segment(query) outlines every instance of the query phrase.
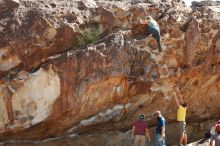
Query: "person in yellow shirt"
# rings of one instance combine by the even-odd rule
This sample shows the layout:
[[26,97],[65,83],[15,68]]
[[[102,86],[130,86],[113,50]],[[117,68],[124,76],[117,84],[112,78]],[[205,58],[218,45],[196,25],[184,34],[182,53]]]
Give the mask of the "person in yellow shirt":
[[177,118],[178,126],[180,134],[180,138],[179,143],[180,146],[185,145],[187,145],[187,141],[186,126],[186,121],[185,123],[186,115],[187,105],[182,99],[182,101],[181,103],[177,96],[176,92],[174,90],[174,95],[175,101],[178,107],[177,114]]

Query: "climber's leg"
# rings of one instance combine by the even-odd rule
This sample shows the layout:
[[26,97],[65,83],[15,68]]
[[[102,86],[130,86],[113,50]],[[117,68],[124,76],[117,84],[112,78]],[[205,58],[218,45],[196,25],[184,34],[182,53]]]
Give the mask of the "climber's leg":
[[185,131],[183,139],[184,145],[187,145],[187,135]]
[[154,30],[153,29],[148,27],[146,33],[147,37],[148,36],[152,35],[154,38],[153,34],[154,36]]
[[154,29],[154,30],[153,34],[157,42],[159,51],[160,53],[162,51],[160,39],[160,34],[159,30]]

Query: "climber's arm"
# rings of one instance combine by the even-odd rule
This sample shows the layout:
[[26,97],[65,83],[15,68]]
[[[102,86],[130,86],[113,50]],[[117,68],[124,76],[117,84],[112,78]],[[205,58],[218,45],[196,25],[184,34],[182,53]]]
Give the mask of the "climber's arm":
[[148,24],[148,21],[144,19],[140,19],[140,24]]
[[134,139],[135,126],[133,126],[132,131],[132,139]]
[[149,133],[148,128],[144,129],[146,130],[146,137],[147,135],[149,142],[151,140],[150,137]]
[[176,94],[176,91],[173,92],[173,93],[175,101],[177,106],[180,107],[180,103]]
[[164,139],[165,137],[165,126],[162,126],[161,129],[161,138]]

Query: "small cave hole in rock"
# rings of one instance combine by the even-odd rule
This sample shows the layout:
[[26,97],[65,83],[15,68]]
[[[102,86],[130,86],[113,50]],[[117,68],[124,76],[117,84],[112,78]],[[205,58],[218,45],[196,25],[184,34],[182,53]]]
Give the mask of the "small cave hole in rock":
[[54,3],[50,3],[50,5],[52,8],[56,8],[56,4]]

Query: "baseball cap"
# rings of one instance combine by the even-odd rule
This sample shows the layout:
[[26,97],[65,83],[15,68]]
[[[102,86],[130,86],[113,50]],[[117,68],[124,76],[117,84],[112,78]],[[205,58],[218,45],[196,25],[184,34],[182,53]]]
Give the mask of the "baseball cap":
[[145,115],[143,114],[142,114],[138,117],[142,120],[145,119]]

